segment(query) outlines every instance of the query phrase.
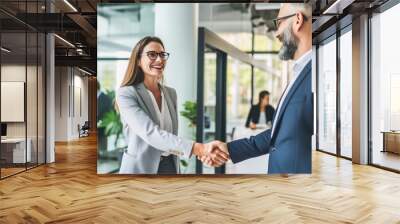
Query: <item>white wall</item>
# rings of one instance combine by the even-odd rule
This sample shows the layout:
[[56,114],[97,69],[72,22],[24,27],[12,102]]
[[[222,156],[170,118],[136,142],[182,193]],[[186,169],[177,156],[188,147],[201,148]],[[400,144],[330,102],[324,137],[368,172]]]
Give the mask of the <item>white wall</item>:
[[[36,67],[30,66],[25,67],[25,65],[11,64],[5,64],[7,65],[2,65],[1,70],[1,82],[22,82],[26,83],[26,70],[29,75],[36,72]],[[25,130],[26,122],[7,122],[7,137],[25,137]],[[28,137],[30,137],[29,135],[32,131],[30,130],[36,130],[36,123],[37,115],[33,112],[32,108],[27,108],[27,121],[29,122],[28,127]],[[27,106],[36,107],[36,88],[27,88]],[[36,86],[36,81],[29,80],[29,85]],[[1,110],[7,110],[10,108],[1,108]],[[35,105],[29,105],[34,101]]]
[[81,72],[75,68],[69,67],[56,67],[55,100],[55,122],[56,128],[55,137],[55,141],[67,141],[79,138],[78,134],[78,125],[83,125],[85,121],[88,121],[88,78]]
[[68,132],[67,127],[68,107],[68,102],[69,98],[68,93],[68,88],[69,82],[67,74],[69,69],[66,67],[56,67],[55,70],[55,141],[67,141]]

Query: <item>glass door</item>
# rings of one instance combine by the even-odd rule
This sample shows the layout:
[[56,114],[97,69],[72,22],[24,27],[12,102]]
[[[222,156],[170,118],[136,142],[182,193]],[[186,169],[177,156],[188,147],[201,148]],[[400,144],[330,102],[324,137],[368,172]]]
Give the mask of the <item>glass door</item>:
[[396,27],[400,17],[400,3],[385,11],[373,15],[370,21],[371,23],[371,69],[370,86],[371,90],[370,99],[370,139],[371,143],[370,156],[370,163],[376,166],[396,171],[400,171],[400,102],[399,98],[400,94],[400,69],[398,59],[398,53],[400,50],[400,44],[397,43],[400,36],[399,32],[392,27]]
[[340,156],[348,158],[352,158],[352,38],[351,25],[348,31],[342,34],[340,38],[340,77]]
[[[204,143],[206,143],[216,139],[216,97],[216,93],[217,63],[217,52],[209,48],[205,48],[204,61],[204,110]],[[215,172],[214,168],[203,164],[203,174],[214,174]]]
[[[6,14],[0,13],[0,45],[1,49],[0,60],[0,87],[1,93],[0,104],[1,116],[0,114],[1,132],[0,157],[0,177],[3,178],[10,176],[45,163],[46,154],[45,151],[45,66],[46,54],[45,49],[46,41],[45,34],[40,32],[34,28],[27,25]],[[43,5],[44,1],[27,2],[20,2],[16,5],[12,1],[0,3],[0,6],[19,6],[14,8],[21,16],[25,13],[43,13],[45,10],[38,6]]]
[[336,136],[337,131],[336,102],[337,91],[336,86],[337,79],[336,66],[336,37],[334,36],[333,38],[325,43],[320,45],[317,52],[318,56],[318,109],[318,149],[329,153],[336,154],[337,148]]

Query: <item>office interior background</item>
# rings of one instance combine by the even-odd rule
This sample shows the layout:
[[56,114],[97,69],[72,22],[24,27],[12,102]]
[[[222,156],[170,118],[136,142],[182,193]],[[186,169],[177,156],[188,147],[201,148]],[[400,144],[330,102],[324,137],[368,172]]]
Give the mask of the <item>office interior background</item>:
[[[187,101],[196,102],[197,94],[198,52],[194,50],[197,45],[201,29],[218,36],[227,46],[233,46],[241,52],[236,55],[227,54],[226,74],[223,81],[226,86],[225,108],[225,112],[223,128],[226,134],[216,133],[217,73],[217,50],[205,43],[204,58],[203,111],[210,121],[202,131],[202,141],[207,141],[220,137],[231,140],[256,134],[243,126],[251,104],[257,103],[257,93],[265,89],[271,92],[271,105],[275,106],[285,84],[290,77],[290,63],[280,61],[277,56],[280,44],[273,38],[273,27],[270,19],[277,15],[279,4],[257,3],[164,4],[160,3],[124,4],[101,3],[96,11],[95,3],[79,3],[80,11],[86,13],[80,15],[74,6],[59,1],[49,1],[44,8],[46,1],[2,1],[3,22],[1,35],[2,51],[2,137],[2,177],[28,169],[44,162],[47,155],[52,162],[52,150],[45,153],[46,144],[50,150],[55,141],[64,141],[79,138],[78,128],[89,122],[91,131],[96,129],[95,109],[96,79],[100,82],[100,90],[113,95],[122,78],[131,49],[139,38],[148,35],[159,35],[165,39],[167,47],[173,53],[167,68],[165,82],[180,91],[179,111],[183,110],[183,104]],[[323,17],[341,21],[338,31],[329,27],[331,22],[314,28],[314,64],[316,103],[316,122],[315,149],[348,159],[352,159],[352,80],[352,45],[355,40],[352,36],[352,13],[339,19],[332,15]],[[368,151],[363,154],[369,164],[399,171],[397,148],[399,121],[399,104],[395,97],[399,90],[399,80],[393,59],[398,46],[391,43],[389,38],[395,38],[397,34],[390,31],[397,18],[397,5],[387,10],[382,9],[377,13],[370,13],[367,36],[368,40],[368,73],[369,83],[362,83],[367,90],[368,115],[364,129],[368,129]],[[115,172],[118,168],[124,144],[122,140],[115,141],[115,136],[108,136],[109,140],[99,145],[99,173]],[[260,158],[235,167],[230,163],[224,173],[262,173],[266,170],[265,158]],[[54,107],[54,132],[45,142],[46,128],[46,87],[53,87]],[[188,127],[189,121],[180,115],[180,135],[196,140],[196,127]],[[180,21],[168,21],[163,11],[182,11]],[[183,165],[187,173],[199,173],[194,158]],[[45,13],[53,10],[54,24],[45,24]],[[51,85],[47,85],[45,77],[53,70],[55,74]],[[98,38],[99,54],[96,56],[96,42],[93,38],[98,23]],[[240,54],[250,54],[253,61],[244,61]],[[172,29],[180,29],[180,39],[173,35]],[[215,173],[213,169],[204,166],[204,173]],[[46,37],[45,32],[58,31],[51,37]],[[70,12],[66,17],[56,12]],[[46,60],[51,60],[54,53],[54,66]],[[355,3],[354,8],[361,7],[362,3]],[[87,21],[78,26],[75,21]],[[179,47],[181,43],[188,47]],[[169,23],[181,24],[173,26]]]
[[[337,25],[336,29],[327,28],[328,24],[313,27],[313,36],[314,69],[316,76],[316,149],[320,151],[351,160],[356,163],[367,164],[398,172],[400,168],[399,145],[399,124],[400,101],[395,98],[400,93],[399,84],[399,69],[394,61],[400,46],[394,42],[394,38],[398,38],[400,34],[392,29],[400,18],[399,15],[400,5],[390,1],[385,4],[379,3],[354,4],[348,10],[349,15],[343,16],[335,19]],[[358,14],[353,12],[360,9],[364,6],[377,8],[367,14],[355,18]]]
[[[281,63],[276,54],[281,46],[266,32],[271,19],[277,15],[278,1],[271,0],[266,3],[202,3],[185,6],[176,3],[173,9],[176,15],[192,15],[179,23],[190,30],[190,38],[175,39],[165,36],[168,30],[177,30],[179,26],[162,26],[162,22],[168,22],[169,17],[156,18],[165,11],[153,2],[125,5],[126,1],[72,0],[1,0],[0,5],[1,126],[0,165],[0,217],[8,220],[18,220],[19,216],[34,217],[38,220],[77,220],[74,216],[86,211],[74,206],[68,211],[63,203],[49,204],[64,212],[57,217],[44,218],[28,209],[42,206],[24,199],[35,197],[42,198],[43,191],[53,192],[46,199],[52,200],[67,195],[66,201],[77,199],[88,202],[90,197],[105,199],[103,203],[114,204],[116,208],[126,208],[102,194],[112,195],[116,189],[136,194],[123,194],[130,199],[145,196],[149,197],[155,192],[167,193],[179,186],[199,185],[196,191],[213,198],[221,185],[225,191],[243,190],[248,197],[236,195],[229,200],[242,199],[253,205],[252,200],[271,202],[263,192],[280,195],[272,199],[282,212],[275,216],[272,207],[253,207],[262,221],[277,221],[281,216],[297,221],[312,220],[340,222],[354,222],[395,223],[399,221],[397,196],[399,187],[398,176],[400,169],[400,104],[396,97],[400,92],[400,74],[395,55],[400,49],[396,24],[400,19],[400,4],[395,0],[319,0],[313,6],[313,85],[315,96],[315,134],[313,138],[313,175],[286,178],[255,176],[233,176],[237,180],[225,179],[149,179],[103,176],[95,173],[113,173],[118,168],[120,144],[113,148],[97,149],[97,97],[99,92],[108,93],[115,89],[123,71],[131,48],[140,35],[152,34],[161,36],[166,43],[167,49],[182,50],[188,58],[175,58],[186,63],[169,63],[166,75],[166,84],[176,84],[175,88],[183,94],[178,103],[182,110],[184,101],[191,101],[201,105],[197,112],[209,116],[210,126],[202,124],[192,128],[184,117],[180,117],[180,135],[202,141],[215,138],[231,140],[239,133],[251,103],[256,103],[259,90],[266,89],[271,91],[271,104],[275,106],[285,83],[290,79],[291,63]],[[266,161],[264,157],[243,167],[230,164],[216,170],[202,165],[196,160],[188,161],[187,173],[247,173],[249,168],[257,174]],[[194,219],[211,217],[238,223],[255,220],[239,212],[235,220],[223,219],[222,215],[229,215],[222,209],[216,212],[201,209],[205,214]],[[208,201],[201,197],[196,198],[203,203],[215,207],[234,209],[242,204],[227,203],[219,193],[218,200]],[[240,50],[233,54],[221,45],[221,49],[206,45],[206,34]],[[143,217],[133,217],[117,209],[112,211],[136,221],[151,222],[158,211],[151,214],[137,210]],[[317,212],[294,206],[299,200],[312,209],[317,203],[321,209]],[[123,22],[127,20],[140,25],[127,30]],[[204,51],[199,54],[199,37],[204,37]],[[226,68],[221,66],[221,53],[226,52]],[[306,199],[292,198],[290,194],[303,194]],[[199,209],[197,203],[185,204],[188,208]],[[91,206],[106,206],[95,199]],[[187,44],[188,48],[175,48],[174,44]],[[112,3],[125,3],[122,9]],[[164,216],[165,220],[173,222],[174,218]],[[254,188],[259,198],[252,198]],[[87,194],[87,198],[78,196],[79,192]],[[185,218],[177,215],[174,219],[181,221]],[[271,219],[264,217],[266,208]],[[104,213],[104,220],[112,215]],[[204,79],[199,88],[199,77]],[[319,193],[315,196],[306,190]],[[307,188],[296,188],[301,184]],[[97,91],[98,80],[101,84]]]
[[[119,87],[124,76],[130,54],[136,43],[145,36],[158,36],[163,40],[167,51],[171,54],[168,60],[163,83],[176,89],[178,96],[178,113],[185,110],[184,103],[191,102],[204,109],[197,115],[204,117],[204,125],[189,125],[193,122],[179,114],[179,135],[199,142],[208,142],[215,139],[223,139],[229,141],[258,134],[267,128],[252,130],[244,126],[252,104],[258,104],[258,93],[267,89],[270,93],[270,104],[275,108],[280,96],[290,77],[290,62],[283,62],[278,58],[279,44],[273,35],[273,22],[267,19],[277,17],[280,4],[262,3],[253,4],[243,3],[215,3],[201,4],[195,3],[177,4],[173,3],[111,4],[98,4],[98,72],[97,79],[105,96],[98,99],[99,108],[106,107],[109,111],[99,110],[99,126],[106,128],[112,122],[119,127],[119,132],[99,132],[99,149],[98,173],[116,173],[119,169],[122,153],[126,146],[122,132],[122,126],[116,111],[110,103],[115,100],[115,92]],[[239,174],[265,174],[268,165],[264,155],[238,164],[229,163],[222,169],[215,169],[197,162],[195,157],[181,162],[182,174],[212,174],[216,173]],[[221,60],[226,60],[223,70],[219,70]],[[225,90],[225,95],[220,94],[220,90]],[[111,116],[117,120],[110,120]]]
[[[96,105],[95,50],[96,42],[89,39],[80,33],[81,28],[70,17],[59,14],[65,9],[70,10],[69,6],[60,1],[2,1],[0,5],[1,21],[0,27],[1,49],[1,144],[0,149],[1,166],[1,179],[43,164],[55,162],[54,145],[55,141],[67,141],[79,138],[79,129],[92,118],[91,129],[95,128]],[[84,18],[80,15],[73,15],[74,19],[78,20]],[[65,33],[55,33],[49,36],[48,32],[61,31]],[[91,35],[95,36],[95,29],[92,29]],[[52,11],[51,19],[47,17]],[[90,111],[93,117],[88,116]],[[67,41],[71,37],[75,39]],[[90,99],[92,93],[94,98]],[[71,59],[76,61],[71,63]]]

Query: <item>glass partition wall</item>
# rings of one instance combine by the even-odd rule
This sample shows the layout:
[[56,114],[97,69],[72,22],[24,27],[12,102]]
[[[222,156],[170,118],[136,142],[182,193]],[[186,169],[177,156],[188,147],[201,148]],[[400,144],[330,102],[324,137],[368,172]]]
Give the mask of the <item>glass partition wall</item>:
[[376,166],[398,172],[400,172],[400,102],[399,98],[400,92],[400,68],[398,60],[398,54],[400,47],[398,40],[400,36],[399,32],[395,28],[400,18],[400,4],[398,4],[379,13],[373,14],[370,20],[371,27],[370,33],[371,37],[370,50],[370,60],[371,65],[370,80],[370,125],[370,163]]
[[[397,97],[400,93],[400,68],[397,61],[397,55],[400,50],[400,45],[397,41],[400,37],[399,33],[393,28],[400,19],[400,5],[395,1],[388,1],[370,12],[368,24],[368,32],[361,35],[368,35],[368,62],[366,66],[368,71],[368,164],[396,172],[400,172],[400,102]],[[351,24],[337,31],[335,37],[327,38],[316,43],[317,55],[317,126],[317,147],[319,151],[329,152],[348,159],[352,159],[352,80],[352,60],[353,41],[360,41],[352,38],[352,26]],[[329,70],[333,73],[331,82],[335,82],[334,87],[328,87],[327,80],[327,74]],[[325,51],[330,47],[330,55],[325,55]],[[326,61],[329,57],[330,69]],[[336,114],[335,118],[328,114]],[[355,32],[354,36],[361,34]],[[332,94],[331,98],[326,96]]]
[[337,93],[336,88],[337,79],[336,52],[336,36],[333,36],[325,42],[321,43],[318,48],[318,97],[318,115],[319,119],[318,126],[319,133],[318,134],[318,149],[334,154],[336,154],[337,145],[336,131],[337,133],[336,114],[336,97]]
[[[0,178],[2,179],[45,163],[45,69],[45,60],[46,56],[45,47],[45,34],[22,22],[11,15],[4,13],[3,8],[0,12],[0,45],[1,49],[0,64],[0,68],[1,96],[0,100],[1,120],[0,169]],[[20,1],[18,4],[18,11],[17,16],[23,16],[25,12],[32,13],[36,13],[42,10],[43,1],[38,1],[32,2]],[[6,2],[1,2],[0,8],[12,3]]]
[[340,148],[342,157],[352,158],[352,36],[351,27],[350,25],[340,37],[340,47],[339,51],[340,59],[340,106],[339,112],[340,116]]
[[333,35],[318,43],[316,55],[317,63],[317,127],[317,150],[348,159],[352,159],[352,28],[351,24],[336,32],[337,33]]

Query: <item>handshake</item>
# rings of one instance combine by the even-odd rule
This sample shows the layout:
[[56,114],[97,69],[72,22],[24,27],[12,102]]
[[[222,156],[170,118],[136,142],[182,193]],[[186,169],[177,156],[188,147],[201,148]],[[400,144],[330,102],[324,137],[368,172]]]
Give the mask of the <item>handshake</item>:
[[230,159],[227,144],[223,142],[215,140],[215,141],[210,142],[205,144],[199,143],[195,143],[193,147],[193,154],[195,154],[198,158],[200,160],[205,164],[209,166],[218,167],[222,165]]

